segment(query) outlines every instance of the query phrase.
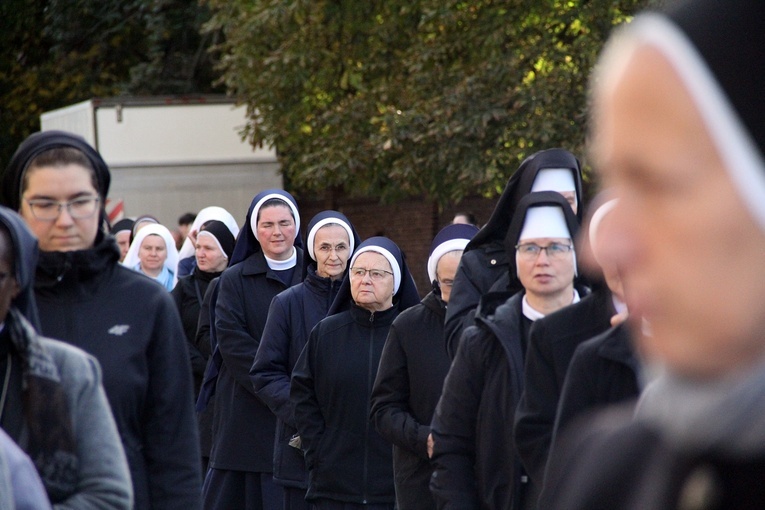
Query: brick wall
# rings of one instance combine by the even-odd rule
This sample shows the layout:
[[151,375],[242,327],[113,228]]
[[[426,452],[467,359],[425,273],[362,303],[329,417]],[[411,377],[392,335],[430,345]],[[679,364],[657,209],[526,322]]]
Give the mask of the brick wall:
[[[374,199],[360,199],[342,198],[333,200],[299,200],[299,208],[304,229],[313,216],[322,210],[331,209],[337,210],[345,214],[354,225],[362,240],[372,236],[381,235],[392,239],[404,252],[421,296],[430,291],[427,273],[427,260],[432,240],[439,230],[450,223],[456,211],[466,211],[474,213],[479,224],[485,223],[491,215],[496,199],[489,200],[478,197],[464,199],[459,205],[446,208],[441,212],[429,202],[417,199],[412,199],[389,205],[381,205]],[[303,234],[305,240],[305,230]]]

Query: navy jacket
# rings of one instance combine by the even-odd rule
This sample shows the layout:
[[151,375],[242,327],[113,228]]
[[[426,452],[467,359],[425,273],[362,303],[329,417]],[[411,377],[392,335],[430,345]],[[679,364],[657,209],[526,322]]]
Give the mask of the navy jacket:
[[274,447],[273,470],[275,480],[286,486],[308,488],[307,472],[302,452],[287,443],[297,432],[290,396],[290,379],[295,364],[307,341],[312,329],[326,314],[341,284],[340,280],[334,281],[317,275],[312,264],[303,282],[280,293],[272,301],[262,338],[250,374],[255,392],[277,417],[277,429]]
[[393,465],[395,481],[397,506],[398,510],[435,509],[435,502],[430,492],[429,485],[432,469],[427,452],[427,439],[434,410],[438,402],[446,375],[450,366],[450,360],[444,349],[443,324],[446,307],[436,292],[431,292],[418,304],[404,311],[394,320],[384,347],[372,396],[371,417],[379,433],[393,444]]
[[525,361],[524,378],[524,389],[516,414],[514,431],[515,443],[522,462],[531,480],[540,488],[543,483],[543,477],[552,437],[558,403],[569,364],[577,346],[610,328],[610,319],[615,313],[610,292],[604,286],[574,304],[536,321],[531,329]]
[[[276,417],[256,394],[249,376],[261,338],[272,299],[287,287],[269,267],[262,252],[258,251],[224,271],[219,280],[219,292],[215,310],[215,324],[218,347],[222,361],[216,384],[213,429],[213,441],[209,466],[216,469],[268,473],[273,472],[273,460]],[[293,272],[292,285],[300,283],[303,251],[297,247],[297,264]]]
[[353,304],[350,309],[321,320],[313,330],[293,372],[291,388],[291,398],[309,472],[309,487],[306,499],[325,498],[343,502],[363,504],[393,504],[395,499],[392,466],[392,449],[389,443],[377,433],[369,418],[371,393],[383,347],[392,322],[398,316],[399,310],[397,303],[387,310],[372,313]]
[[150,278],[118,264],[119,251],[113,238],[107,237],[90,250],[42,253],[38,264],[35,287],[43,334],[72,344],[95,356],[102,368],[104,387],[120,434],[131,471],[136,508],[174,508],[188,510],[201,507],[201,483],[197,429],[193,405],[193,389],[186,342],[177,310],[168,292]]
[[466,329],[449,373],[444,383],[443,393],[436,409],[431,426],[435,444],[433,457],[434,471],[430,486],[439,508],[460,510],[479,509],[518,509],[521,502],[521,466],[515,450],[510,429],[522,389],[523,353],[522,344],[528,325],[521,309],[523,291],[507,299],[507,294],[489,295],[482,299],[475,325]]

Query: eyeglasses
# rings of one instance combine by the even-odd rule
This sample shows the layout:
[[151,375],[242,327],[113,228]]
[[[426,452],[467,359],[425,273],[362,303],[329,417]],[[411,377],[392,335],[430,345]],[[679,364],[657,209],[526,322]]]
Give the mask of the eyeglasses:
[[520,256],[527,260],[536,260],[542,251],[545,251],[548,258],[553,259],[562,259],[573,249],[573,245],[553,242],[547,246],[543,247],[533,243],[520,244],[515,246],[517,251]]
[[352,267],[350,270],[351,276],[355,278],[362,279],[368,273],[372,281],[380,281],[384,279],[388,275],[393,275],[393,273],[385,270],[379,269],[369,269],[357,267]]
[[343,253],[348,251],[348,246],[344,245],[345,244],[340,244],[334,247],[326,244],[323,244],[318,247],[318,251],[322,253],[328,254],[334,251],[339,254]]
[[450,279],[444,279],[442,280],[437,278],[437,280],[440,286],[451,287],[453,286],[454,282],[454,280]]
[[58,218],[63,208],[65,208],[70,216],[75,219],[81,219],[88,218],[94,215],[98,208],[100,197],[86,196],[63,202],[47,199],[30,199],[26,200],[34,217],[39,220],[46,221],[53,221]]

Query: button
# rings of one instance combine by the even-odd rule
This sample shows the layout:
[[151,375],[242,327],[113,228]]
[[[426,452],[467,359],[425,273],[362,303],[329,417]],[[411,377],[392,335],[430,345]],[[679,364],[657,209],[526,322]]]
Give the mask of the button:
[[496,259],[492,259],[490,262],[491,265],[496,265],[497,262]]

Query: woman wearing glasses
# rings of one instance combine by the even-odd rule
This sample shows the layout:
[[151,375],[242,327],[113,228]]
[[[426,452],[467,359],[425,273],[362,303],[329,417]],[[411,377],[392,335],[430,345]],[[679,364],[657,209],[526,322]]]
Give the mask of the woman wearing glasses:
[[505,245],[510,265],[525,289],[510,296],[505,293],[492,293],[482,298],[475,325],[465,330],[454,360],[445,381],[441,398],[436,408],[431,427],[434,443],[432,460],[435,468],[431,486],[439,508],[490,509],[522,509],[524,500],[523,472],[512,439],[512,428],[515,410],[522,390],[525,348],[531,326],[535,320],[578,301],[580,295],[573,285],[577,267],[572,243],[578,229],[577,219],[567,201],[558,192],[544,191],[529,194],[521,200],[508,230]]
[[318,509],[393,509],[395,497],[393,482],[391,447],[375,430],[369,419],[371,392],[382,350],[391,324],[401,311],[419,302],[419,296],[401,250],[390,240],[383,237],[373,237],[360,244],[349,264],[349,273],[327,317],[316,325],[293,371],[290,396],[309,475],[309,486],[306,498]]
[[199,449],[192,400],[192,381],[182,326],[170,294],[157,285],[119,263],[120,252],[113,238],[101,228],[106,224],[103,206],[110,184],[109,169],[99,154],[81,138],[64,132],[50,131],[34,134],[21,144],[2,176],[2,203],[17,210],[38,239],[41,252],[36,271],[35,294],[40,312],[41,334],[74,344],[96,357],[103,369],[103,383],[129,463],[135,498],[135,508],[180,508],[187,510],[200,507]]

